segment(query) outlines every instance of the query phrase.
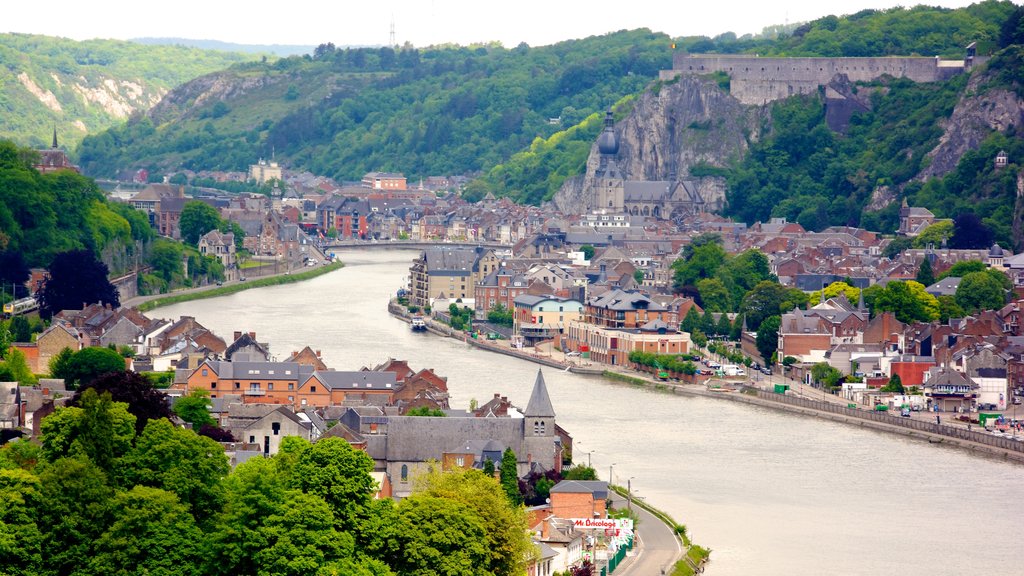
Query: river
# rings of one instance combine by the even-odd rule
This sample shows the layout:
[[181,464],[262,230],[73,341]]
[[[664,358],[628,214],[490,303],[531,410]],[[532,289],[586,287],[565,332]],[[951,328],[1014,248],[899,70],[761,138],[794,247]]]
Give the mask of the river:
[[[938,575],[1024,573],[1024,524],[1024,467],[918,440],[721,400],[675,396],[546,368],[544,374],[559,423],[575,437],[577,460],[586,463],[588,457],[604,479],[612,465],[615,483],[624,485],[630,478],[635,493],[687,525],[694,541],[713,550],[708,572],[716,576],[860,574]],[[152,317],[192,316],[227,340],[235,330],[255,331],[279,360],[306,345],[321,350],[326,364],[341,371],[375,366],[390,357],[406,359],[414,369],[431,368],[448,377],[452,408],[467,407],[472,398],[484,403],[496,392],[525,407],[538,367],[530,362],[478,350],[454,340],[410,332],[408,325],[388,315],[386,301],[402,285],[416,253],[407,251],[351,251],[339,253],[347,267],[303,283],[255,289],[228,296],[164,307],[148,313]]]

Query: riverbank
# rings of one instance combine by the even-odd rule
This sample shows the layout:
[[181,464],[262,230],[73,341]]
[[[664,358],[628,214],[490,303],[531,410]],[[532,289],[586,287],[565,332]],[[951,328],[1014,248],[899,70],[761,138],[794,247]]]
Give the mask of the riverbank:
[[[504,341],[492,342],[467,337],[465,332],[457,331],[448,326],[428,319],[428,328],[432,333],[461,340],[475,347],[559,369],[581,374],[598,375],[610,380],[675,394],[719,399],[755,405],[784,412],[807,415],[851,425],[928,441],[932,444],[942,444],[966,450],[978,454],[1024,464],[1024,442],[992,436],[984,432],[946,424],[940,425],[849,406],[835,401],[818,400],[768,392],[742,383],[724,382],[700,384],[685,384],[656,380],[648,374],[620,366],[599,366],[585,363],[577,357],[571,361],[549,345],[545,353],[529,352],[512,348]],[[408,322],[411,316],[405,308],[392,301],[387,308],[391,314]]]
[[195,300],[229,295],[250,289],[295,283],[314,278],[344,267],[344,262],[332,262],[327,264],[299,272],[291,273],[287,272],[243,281],[235,281],[222,285],[210,285],[177,291],[167,294],[140,296],[121,302],[123,306],[134,307],[144,312],[158,307]]

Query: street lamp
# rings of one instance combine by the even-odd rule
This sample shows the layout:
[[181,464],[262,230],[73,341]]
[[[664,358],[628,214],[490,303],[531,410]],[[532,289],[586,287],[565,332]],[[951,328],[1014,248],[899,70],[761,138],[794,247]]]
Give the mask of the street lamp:
[[596,451],[593,450],[591,450],[587,453],[588,457],[588,468],[592,468],[591,458],[592,454]]
[[616,464],[617,463],[613,463],[609,465],[609,476],[608,483],[610,487],[613,483],[613,468]]
[[635,476],[627,479],[627,509],[631,512],[631,503],[632,499],[631,486],[631,480],[635,478]]

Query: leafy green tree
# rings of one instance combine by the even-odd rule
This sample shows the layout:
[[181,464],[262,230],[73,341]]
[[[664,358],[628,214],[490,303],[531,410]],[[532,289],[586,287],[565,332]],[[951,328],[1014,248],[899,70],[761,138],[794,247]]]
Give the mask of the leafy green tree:
[[700,330],[706,334],[714,334],[715,332],[716,323],[710,311],[705,310],[704,314],[701,317],[700,326]]
[[69,374],[68,369],[74,353],[69,347],[65,347],[57,354],[52,357],[49,363],[49,374],[51,378],[55,378],[69,380]]
[[426,406],[420,406],[408,410],[405,414],[407,416],[440,417],[445,417],[446,415],[441,409],[433,409]]
[[926,287],[930,286],[935,283],[935,278],[931,263],[928,258],[924,258],[916,275],[915,280]]
[[320,496],[331,506],[341,530],[350,531],[358,526],[359,520],[366,512],[375,490],[375,483],[370,474],[373,469],[373,461],[365,452],[354,449],[342,438],[324,438],[301,452],[294,467],[294,481],[303,492]]
[[534,551],[528,535],[528,523],[525,509],[509,502],[501,485],[492,478],[476,470],[456,470],[444,472],[432,470],[418,480],[416,494],[437,497],[461,503],[467,506],[480,518],[485,536],[483,544],[488,556],[487,561],[478,567],[485,568],[484,573],[502,576],[518,576],[526,570],[526,561]]
[[787,312],[797,307],[801,307],[807,305],[807,296],[800,290],[793,288],[788,288],[776,282],[767,280],[759,283],[749,292],[745,295],[740,306],[740,312],[746,319],[748,329],[756,331],[765,318]]
[[443,574],[453,576],[482,576],[488,574],[489,552],[485,545],[485,531],[482,518],[463,502],[422,494],[415,494],[398,504],[398,533],[400,554],[393,565],[400,574]]
[[510,448],[506,448],[503,454],[500,467],[500,479],[501,485],[508,499],[512,504],[517,506],[522,504],[522,496],[519,489],[519,480],[516,454]]
[[900,377],[899,374],[894,373],[890,378],[887,384],[881,388],[881,392],[890,392],[900,394],[904,394],[905,390]]
[[484,475],[493,478],[495,474],[495,468],[494,461],[488,457],[484,462],[482,468]]
[[108,372],[100,375],[90,381],[82,387],[72,400],[71,405],[80,405],[82,395],[88,390],[94,390],[100,394],[109,393],[114,402],[122,402],[128,405],[128,411],[136,417],[136,432],[141,434],[147,423],[151,420],[171,417],[171,412],[168,406],[167,397],[153,386],[149,379],[135,372],[122,370]]
[[688,258],[677,259],[672,265],[673,273],[673,282],[676,287],[695,285],[700,279],[713,277],[717,271],[726,261],[727,254],[720,244],[711,242],[693,248],[692,252]]
[[165,418],[149,421],[132,448],[123,458],[116,472],[117,483],[122,486],[142,485],[169,491],[185,504],[199,523],[204,524],[219,510],[223,501],[223,490],[219,482],[229,471],[228,460],[222,448],[214,441],[189,430],[175,426]]
[[[8,288],[12,288],[13,294],[8,294],[13,300],[25,296],[24,286],[30,277],[30,269],[24,258],[23,253],[10,250],[0,249],[0,286],[6,295]],[[0,248],[2,248],[4,236],[0,236]],[[4,227],[0,226],[1,235]]]
[[947,220],[943,220],[930,225],[914,238],[913,245],[916,248],[924,248],[928,246],[939,247],[945,242],[949,241],[953,234],[953,223]]
[[[892,311],[898,320],[905,323],[917,321],[930,321],[939,319],[939,302],[933,295],[927,293],[922,285],[915,281],[891,281],[884,288],[873,292],[871,305],[873,314],[884,311]],[[865,301],[868,301],[868,292],[865,292]]]
[[[861,290],[842,281],[830,283],[825,289],[824,287],[824,294],[826,299],[838,297],[841,294],[845,295],[849,302],[855,304],[858,302]],[[817,304],[820,300],[822,291],[818,290],[810,293],[808,297],[808,303],[813,304]]]
[[811,370],[811,374],[814,381],[822,385],[823,389],[831,389],[835,387],[843,376],[840,372],[825,362],[821,362],[812,366]]
[[[4,359],[7,352],[14,340],[9,329],[9,323],[4,321],[0,320],[0,360]],[[4,362],[0,362],[0,366],[2,366]]]
[[899,236],[891,240],[882,253],[883,256],[890,259],[894,259],[899,256],[902,252],[913,247],[913,239],[905,236]]
[[757,331],[756,342],[756,346],[763,359],[767,362],[776,352],[778,345],[778,334],[781,324],[781,318],[778,316],[772,316],[767,318],[762,322]]
[[642,269],[638,269],[633,272],[633,277],[635,281],[638,285],[642,285],[644,280],[645,274]]
[[566,469],[563,473],[563,479],[568,480],[596,480],[598,479],[594,468],[580,464],[577,464],[570,468]]
[[732,325],[727,314],[723,311],[719,316],[714,332],[718,337],[729,337],[732,331]]
[[192,425],[193,429],[198,431],[201,427],[214,425],[216,421],[212,416],[210,412],[212,404],[208,390],[197,389],[192,391],[188,394],[178,398],[173,407],[173,413],[186,422]]
[[725,312],[732,309],[731,294],[720,278],[706,278],[700,280],[696,283],[696,287],[699,292],[702,304],[706,311],[717,312]]
[[0,364],[0,371],[6,372],[12,381],[16,381],[24,385],[34,385],[37,381],[28,364],[24,354],[20,350],[12,348],[7,353],[4,362]]
[[180,217],[179,226],[183,240],[191,245],[195,246],[203,235],[221,226],[221,218],[216,208],[202,201],[189,201],[184,204]]
[[514,324],[513,311],[507,308],[502,303],[497,303],[488,311],[487,316],[488,322],[495,324],[511,327]]
[[109,304],[114,307],[119,306],[120,302],[118,292],[108,279],[109,269],[105,264],[97,259],[93,253],[87,250],[74,250],[57,254],[50,265],[48,277],[37,294],[40,305],[40,315],[44,318],[50,318],[54,314],[64,309],[79,310],[85,305],[97,303]]
[[108,348],[88,347],[74,353],[67,364],[65,374],[65,384],[70,390],[86,386],[98,377],[104,374],[114,372],[124,372],[126,368],[125,360],[115,351]]
[[955,296],[949,295],[943,295],[936,297],[939,304],[939,321],[946,324],[950,318],[962,318],[966,316],[966,312],[956,302]]
[[966,313],[973,313],[984,310],[997,310],[1005,304],[1006,298],[1003,286],[991,275],[986,272],[972,272],[963,277],[956,291],[955,298],[956,302]]
[[38,478],[30,472],[22,469],[0,469],[0,565],[6,574],[13,576],[29,576],[38,574],[42,563],[42,535],[34,513],[34,507],[39,498],[40,484]]
[[30,324],[24,316],[19,315],[14,317],[10,320],[9,327],[12,337],[15,342],[31,342],[32,333]]
[[180,503],[174,493],[156,488],[139,485],[114,497],[112,506],[118,513],[113,523],[96,540],[88,566],[89,572],[99,574],[172,574],[186,576],[199,576],[200,546],[202,535],[186,505]]
[[41,495],[36,511],[39,524],[44,527],[42,550],[45,570],[40,573],[71,574],[89,564],[93,545],[110,523],[115,512],[111,508],[115,492],[108,482],[108,476],[88,458],[59,458],[40,467]]
[[701,315],[696,306],[692,306],[688,311],[681,324],[681,330],[692,334],[694,332],[700,330],[701,322]]
[[962,278],[972,272],[981,272],[986,270],[987,266],[984,262],[977,260],[963,260],[956,263],[937,277],[940,280],[949,277],[957,277]]
[[149,251],[148,262],[153,268],[154,273],[167,283],[171,283],[177,278],[181,278],[184,272],[183,267],[183,259],[184,251],[181,244],[168,239],[160,238],[155,241]]
[[107,474],[113,470],[115,463],[131,449],[135,433],[136,418],[128,412],[126,404],[112,401],[108,393],[100,395],[93,390],[87,390],[79,400],[80,407],[70,407],[58,408],[56,412],[42,421],[41,428],[43,454],[46,460],[52,462],[59,458],[84,456]]

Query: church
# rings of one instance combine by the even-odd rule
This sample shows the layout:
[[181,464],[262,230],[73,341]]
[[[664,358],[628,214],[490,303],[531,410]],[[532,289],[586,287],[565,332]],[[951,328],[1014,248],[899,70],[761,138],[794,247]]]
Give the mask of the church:
[[594,174],[593,187],[589,195],[592,210],[610,213],[625,213],[632,216],[651,217],[663,220],[677,220],[707,211],[706,204],[698,190],[696,179],[674,179],[666,181],[637,181],[625,179],[618,166],[616,159],[619,149],[618,139],[614,131],[612,113],[610,109],[606,114],[604,130],[598,138],[599,164]]

